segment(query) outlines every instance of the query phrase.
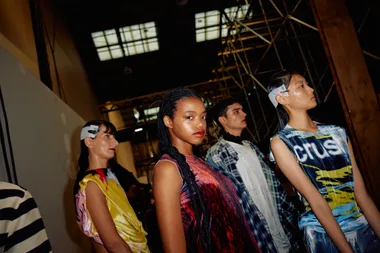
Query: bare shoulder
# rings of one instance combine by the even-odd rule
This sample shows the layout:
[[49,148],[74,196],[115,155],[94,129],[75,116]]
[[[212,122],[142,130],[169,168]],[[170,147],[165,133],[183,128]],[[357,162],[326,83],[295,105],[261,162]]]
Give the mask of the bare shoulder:
[[164,161],[160,161],[155,165],[153,179],[153,186],[154,188],[161,187],[159,186],[163,185],[166,187],[170,187],[170,185],[177,188],[181,186],[182,184],[182,178],[178,170],[177,166],[174,162],[167,160],[162,160]]
[[86,195],[90,198],[94,197],[95,196],[101,196],[103,197],[104,195],[102,191],[97,183],[93,181],[88,181],[87,184],[85,191],[86,191]]
[[274,137],[271,141],[270,144],[272,149],[277,150],[284,148],[286,148],[286,147],[282,140],[278,137]]

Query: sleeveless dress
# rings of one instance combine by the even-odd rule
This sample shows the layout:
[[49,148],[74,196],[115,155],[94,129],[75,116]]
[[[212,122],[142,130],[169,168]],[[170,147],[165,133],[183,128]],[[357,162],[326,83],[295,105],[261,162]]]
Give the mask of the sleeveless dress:
[[77,222],[80,228],[85,235],[94,239],[98,243],[104,245],[96,229],[86,206],[86,192],[85,192],[88,182],[92,182],[96,183],[105,195],[108,209],[120,236],[129,246],[134,253],[149,253],[146,237],[146,233],[143,228],[127,198],[127,197],[123,189],[120,185],[116,177],[110,169],[98,169],[96,170],[88,171],[84,177],[79,183],[79,189],[75,196],[77,217]]
[[[347,136],[344,128],[332,125],[327,125],[316,123],[318,128],[317,133],[304,132],[293,128],[288,125],[274,136],[280,138],[286,145],[297,160],[301,168],[313,184],[328,203],[338,223],[344,232],[356,230],[368,224],[366,220],[357,204],[354,193],[354,181],[351,161],[348,149]],[[302,215],[299,224],[300,229],[311,226],[316,230],[320,232],[325,232],[321,224],[312,211],[310,206],[306,199],[298,193],[302,200],[306,210]]]
[[[351,160],[348,147],[348,138],[345,129],[339,126],[322,124],[315,122],[318,128],[316,133],[305,132],[295,129],[288,125],[282,130],[277,133],[273,138],[278,137],[284,142],[296,159],[301,168],[305,174],[327,202],[337,222],[341,228],[348,242],[356,253],[361,252],[380,252],[380,242],[367,221],[356,201],[354,187],[354,178]],[[299,227],[304,230],[305,241],[309,252],[324,252],[329,253],[338,251],[312,210],[309,203],[303,196],[298,193],[305,206],[305,211],[301,216],[299,223]],[[273,154],[271,154],[271,159],[274,159]]]
[[[200,190],[202,197],[210,216],[210,223],[212,252],[223,253],[256,252],[260,252],[258,248],[255,240],[247,224],[233,184],[227,177],[211,168],[202,160],[195,156],[186,156],[186,160],[195,176],[196,182]],[[201,242],[200,235],[197,225],[193,204],[190,198],[190,192],[187,183],[183,181],[180,198],[182,219],[186,240],[187,248],[187,252],[195,252],[200,253],[204,252]],[[174,159],[167,155],[163,155],[156,165],[163,161],[169,161],[174,163],[183,177],[180,168]]]

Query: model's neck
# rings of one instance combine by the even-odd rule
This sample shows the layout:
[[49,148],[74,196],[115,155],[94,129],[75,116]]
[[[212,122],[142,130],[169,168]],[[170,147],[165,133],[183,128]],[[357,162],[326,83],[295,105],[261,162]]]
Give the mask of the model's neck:
[[103,158],[98,156],[91,156],[90,154],[89,165],[89,170],[97,169],[102,168],[107,168],[108,166],[108,159]]
[[226,133],[228,133],[233,136],[238,137],[240,137],[242,133],[243,129],[230,129],[226,128],[224,129]]
[[193,155],[193,146],[190,144],[181,140],[181,141],[178,139],[174,139],[176,140],[172,140],[172,145],[177,148],[178,152],[184,155]]
[[288,124],[289,125],[294,128],[300,130],[310,132],[315,132],[317,131],[317,127],[316,124],[315,124],[305,110],[302,112],[293,112],[289,113],[289,119],[290,117]]

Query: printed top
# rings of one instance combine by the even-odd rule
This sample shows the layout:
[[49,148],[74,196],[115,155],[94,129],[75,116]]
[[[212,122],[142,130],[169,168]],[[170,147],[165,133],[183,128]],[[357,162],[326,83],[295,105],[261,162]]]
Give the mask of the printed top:
[[[341,127],[332,125],[327,125],[316,123],[318,129],[317,133],[304,132],[293,128],[288,125],[282,130],[277,133],[273,138],[278,137],[286,144],[297,160],[301,168],[328,203],[338,223],[344,232],[354,231],[368,224],[355,199],[354,190],[354,181],[350,156],[348,148],[348,140],[345,129]],[[299,225],[301,229],[307,226],[313,226],[318,231],[324,232],[324,230],[312,211],[310,206],[306,199],[300,196],[305,206],[305,211],[300,218]],[[271,151],[271,161],[275,160]]]
[[[186,160],[195,176],[196,182],[199,188],[205,205],[210,216],[210,231],[212,252],[225,253],[260,252],[246,221],[232,182],[222,174],[214,170],[210,167],[202,160],[195,156],[186,156]],[[180,198],[181,212],[187,247],[187,252],[201,253],[204,252],[201,242],[199,229],[198,228],[193,204],[190,198],[191,194],[187,183],[183,181]],[[169,161],[174,163],[182,176],[181,170],[175,160],[167,155],[163,155],[159,162],[164,161]]]

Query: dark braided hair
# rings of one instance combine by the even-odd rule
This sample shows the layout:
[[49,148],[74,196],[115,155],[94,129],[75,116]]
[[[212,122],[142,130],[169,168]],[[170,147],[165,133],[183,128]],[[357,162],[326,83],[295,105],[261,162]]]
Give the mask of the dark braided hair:
[[177,161],[182,179],[188,184],[190,192],[190,197],[193,204],[196,216],[197,225],[197,229],[199,229],[201,241],[205,252],[212,252],[211,247],[210,222],[210,218],[202,197],[200,190],[196,182],[195,177],[188,164],[184,155],[179,152],[177,148],[172,145],[169,132],[163,121],[164,117],[167,116],[173,118],[177,103],[182,99],[186,98],[195,97],[200,98],[195,92],[186,88],[180,87],[168,91],[164,96],[161,102],[157,120],[158,124],[159,155],[159,157],[165,154],[169,155],[172,158]]

